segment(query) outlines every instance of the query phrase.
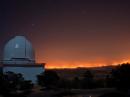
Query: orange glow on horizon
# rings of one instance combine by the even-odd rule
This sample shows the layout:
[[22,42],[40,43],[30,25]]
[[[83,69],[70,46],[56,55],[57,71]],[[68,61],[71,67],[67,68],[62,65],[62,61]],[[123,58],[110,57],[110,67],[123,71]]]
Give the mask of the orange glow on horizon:
[[57,62],[46,62],[45,68],[50,69],[61,69],[68,68],[72,69],[77,68],[85,68],[96,67],[109,66],[115,66],[119,64],[126,63],[130,63],[130,60],[121,60],[123,61],[113,62],[110,64],[108,64],[104,62],[100,63],[102,62],[97,63],[99,62],[95,63],[97,62],[87,63],[88,62],[84,63],[80,62],[71,63],[67,62],[69,63],[65,62],[59,62],[61,61]]

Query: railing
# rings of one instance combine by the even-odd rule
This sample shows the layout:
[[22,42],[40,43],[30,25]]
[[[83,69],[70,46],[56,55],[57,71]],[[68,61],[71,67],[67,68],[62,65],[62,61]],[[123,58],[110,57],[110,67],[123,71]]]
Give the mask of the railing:
[[24,61],[20,60],[1,60],[0,63],[1,66],[10,66],[14,67],[12,66],[21,67],[19,66],[25,67],[37,66],[35,67],[43,66],[44,68],[45,64],[46,63],[36,63],[32,61],[31,63],[31,61],[23,60]]

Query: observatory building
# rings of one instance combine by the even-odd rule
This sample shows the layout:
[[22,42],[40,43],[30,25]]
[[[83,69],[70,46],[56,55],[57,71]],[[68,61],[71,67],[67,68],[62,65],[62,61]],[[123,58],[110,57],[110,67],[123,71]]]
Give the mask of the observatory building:
[[17,36],[12,39],[8,41],[4,48],[3,60],[2,63],[2,69],[3,73],[10,71],[15,73],[19,73],[23,74],[23,76],[26,80],[30,80],[34,83],[36,83],[37,79],[37,77],[36,76],[41,73],[44,72],[44,67],[45,63],[39,64],[35,62],[35,53],[31,43],[23,36]]

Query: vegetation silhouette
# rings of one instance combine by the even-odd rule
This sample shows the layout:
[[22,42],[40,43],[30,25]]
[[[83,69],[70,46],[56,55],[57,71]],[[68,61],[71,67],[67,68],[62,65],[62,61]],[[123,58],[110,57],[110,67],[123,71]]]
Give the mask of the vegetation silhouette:
[[[110,91],[98,97],[129,97],[128,94],[129,94],[128,92],[130,89],[130,64],[128,63],[123,63],[125,64],[120,64],[117,66],[113,67],[113,69],[109,69],[109,71],[109,72],[106,77],[106,78],[97,79],[93,78],[96,76],[93,74],[97,72],[92,72],[92,70],[90,69],[86,69],[86,71],[82,72],[82,76],[80,73],[81,76],[77,76],[72,79],[68,79],[64,77],[62,78],[59,77],[61,76],[58,76],[57,72],[52,70],[48,70],[43,73],[39,75],[38,76],[38,81],[41,86],[42,84],[42,87],[46,87],[46,88],[50,89],[50,88],[55,90],[55,88],[63,89],[63,91],[67,90],[67,92],[61,92],[55,95],[56,96],[61,97],[59,96],[71,95],[75,95],[72,93],[76,93],[74,91],[70,91],[76,89],[81,91],[85,89],[93,89],[97,88],[98,91],[98,88],[110,88]],[[108,70],[108,69],[104,69],[107,70]],[[112,91],[114,92],[109,92]],[[94,91],[96,91],[95,89]]]
[[113,86],[117,88],[118,90],[125,91],[127,92],[130,88],[130,64],[128,63],[124,63],[120,65],[118,65],[118,66],[114,71],[113,69],[112,74],[111,78],[112,76],[111,82],[113,82]]
[[40,85],[43,87],[45,87],[47,89],[52,89],[57,87],[59,82],[60,78],[56,72],[51,70],[46,70],[45,72],[40,74],[41,75],[37,75],[38,83]]
[[75,77],[73,79],[61,78],[60,77],[57,73],[56,71],[50,70],[46,70],[46,71],[42,73],[39,75],[37,75],[38,83],[40,86],[44,87],[44,89],[53,89],[57,88],[68,89],[90,89],[94,88],[94,84],[95,85],[93,77],[94,77],[90,70],[86,70],[83,74],[83,76]]
[[12,97],[10,96],[17,97],[21,97],[22,96],[23,97],[29,94],[29,92],[30,94],[33,87],[33,83],[32,85],[31,81],[25,80],[22,75],[23,74],[18,74],[11,72],[7,72],[3,74],[1,72],[0,77],[0,94],[4,96],[5,97]]
[[90,70],[86,70],[84,74],[83,75],[82,84],[82,88],[89,89],[95,88],[94,87],[94,81],[93,77],[94,77]]
[[72,84],[73,88],[77,89],[81,88],[81,83],[82,85],[81,79],[80,81],[79,77],[74,77],[73,81],[72,79]]

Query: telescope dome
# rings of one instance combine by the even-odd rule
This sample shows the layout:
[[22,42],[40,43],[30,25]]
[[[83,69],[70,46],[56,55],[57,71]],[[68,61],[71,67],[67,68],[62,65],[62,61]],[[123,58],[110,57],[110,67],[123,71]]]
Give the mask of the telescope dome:
[[17,36],[15,37],[7,42],[7,43],[4,48],[3,63],[6,64],[34,64],[35,62],[35,56],[33,48],[31,43],[23,36]]

